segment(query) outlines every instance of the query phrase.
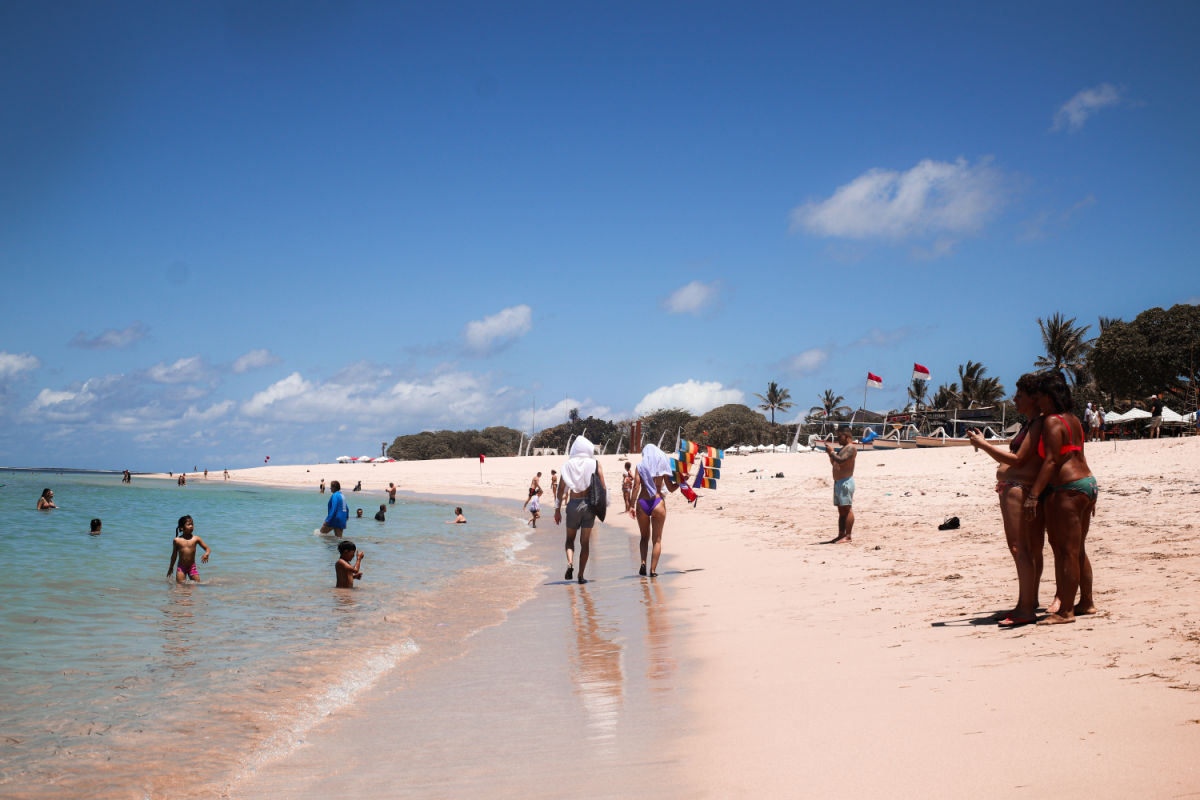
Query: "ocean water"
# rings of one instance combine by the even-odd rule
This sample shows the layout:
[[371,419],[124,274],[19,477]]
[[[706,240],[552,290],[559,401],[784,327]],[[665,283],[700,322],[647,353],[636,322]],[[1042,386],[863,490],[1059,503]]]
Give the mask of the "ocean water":
[[[0,617],[0,795],[8,797],[183,797],[216,795],[236,776],[295,747],[321,718],[352,702],[361,689],[420,654],[424,638],[462,609],[450,588],[471,571],[520,569],[528,532],[516,511],[464,503],[468,525],[451,525],[454,504],[398,499],[383,524],[372,518],[385,495],[345,493],[353,515],[345,534],[364,554],[364,578],[353,591],[333,588],[337,538],[318,534],[328,496],[312,491],[274,490],[199,479],[184,487],[148,478],[123,486],[118,476],[0,474]],[[201,583],[178,585],[167,572],[177,518],[191,514],[197,534],[213,551],[208,564],[198,563]],[[507,595],[472,594],[472,604],[516,605],[509,581]],[[58,509],[39,513],[34,506],[43,486],[53,488]],[[88,535],[92,517],[104,520],[101,535]],[[364,519],[352,518],[356,507],[364,508]]]

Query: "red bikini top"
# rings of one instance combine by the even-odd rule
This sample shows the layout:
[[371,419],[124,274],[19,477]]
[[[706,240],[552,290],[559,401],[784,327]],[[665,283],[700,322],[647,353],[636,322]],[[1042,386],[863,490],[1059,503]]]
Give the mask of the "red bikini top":
[[[1064,419],[1062,414],[1055,414],[1054,416],[1060,420],[1066,426],[1068,434],[1068,442],[1061,447],[1059,455],[1074,451],[1082,451],[1083,432],[1081,427],[1081,444],[1077,445],[1073,444],[1073,431],[1069,423]],[[1038,456],[1045,459],[1044,442],[1045,428],[1039,438],[1038,447]]]

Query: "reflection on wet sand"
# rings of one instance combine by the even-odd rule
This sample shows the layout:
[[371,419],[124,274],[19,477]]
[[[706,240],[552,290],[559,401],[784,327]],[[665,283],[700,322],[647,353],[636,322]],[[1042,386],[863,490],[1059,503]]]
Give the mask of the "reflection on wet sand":
[[192,634],[203,599],[203,592],[196,591],[197,587],[188,583],[172,587],[168,592],[168,599],[162,610],[163,651],[167,657],[166,662],[169,669],[176,673],[185,673],[196,666],[197,662],[192,652],[198,638]]
[[575,648],[570,660],[571,676],[588,716],[589,739],[598,742],[610,742],[614,739],[623,701],[623,680],[622,647],[613,637],[616,632],[615,626],[602,615],[597,613],[594,602],[586,587],[569,585],[575,634]]
[[647,677],[652,691],[659,692],[670,691],[676,688],[673,679],[678,664],[671,654],[670,637],[672,628],[664,590],[657,580],[642,580],[642,603],[646,614],[647,666]]

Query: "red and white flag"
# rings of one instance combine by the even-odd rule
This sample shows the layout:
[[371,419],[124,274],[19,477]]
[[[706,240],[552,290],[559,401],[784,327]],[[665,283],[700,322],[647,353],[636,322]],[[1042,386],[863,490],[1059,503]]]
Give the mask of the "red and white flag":
[[882,378],[868,371],[867,381],[867,385],[876,388],[882,388],[883,384]]
[[922,380],[926,381],[930,380],[930,374],[929,369],[917,363],[914,363],[913,378],[915,380]]

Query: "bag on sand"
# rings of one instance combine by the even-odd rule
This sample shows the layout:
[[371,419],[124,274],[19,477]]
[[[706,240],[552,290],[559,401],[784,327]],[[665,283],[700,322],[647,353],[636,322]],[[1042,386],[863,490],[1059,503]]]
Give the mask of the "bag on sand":
[[607,504],[607,491],[601,481],[598,464],[596,469],[593,473],[587,499],[587,505],[592,512],[599,520],[604,521],[605,519]]

